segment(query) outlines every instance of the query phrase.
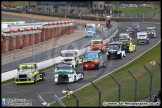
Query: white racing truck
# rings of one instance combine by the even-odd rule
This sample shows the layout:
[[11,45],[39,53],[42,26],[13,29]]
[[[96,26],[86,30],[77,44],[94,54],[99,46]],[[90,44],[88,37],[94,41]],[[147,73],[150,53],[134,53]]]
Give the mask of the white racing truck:
[[86,33],[86,37],[92,37],[96,35],[96,25],[94,24],[86,24],[86,28],[85,29]]
[[122,43],[120,42],[113,42],[108,44],[106,53],[107,55],[107,60],[110,60],[112,58],[118,58],[123,59],[121,58],[126,57],[126,53],[125,50],[122,50]]
[[149,44],[150,42],[150,38],[148,38],[148,36],[147,32],[137,32],[137,44]]
[[55,65],[54,77],[54,81],[56,84],[61,83],[70,83],[74,82],[74,83],[78,81],[79,79],[83,79],[84,77],[84,73],[82,72],[77,72],[77,71],[73,66],[72,64],[68,63],[61,63],[63,64],[59,64]]
[[62,50],[61,53],[61,58],[62,56],[61,62],[64,63],[71,63],[74,67],[74,68],[78,66],[81,62],[81,59],[79,57],[78,50],[74,49],[75,50]]
[[156,39],[157,36],[156,31],[156,27],[146,27],[146,30],[148,37],[152,38],[150,37],[155,37]]

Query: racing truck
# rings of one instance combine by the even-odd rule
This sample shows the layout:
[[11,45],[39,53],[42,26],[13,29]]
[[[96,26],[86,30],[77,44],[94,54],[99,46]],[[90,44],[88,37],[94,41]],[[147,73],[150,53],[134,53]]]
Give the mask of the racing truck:
[[137,32],[140,32],[140,27],[139,23],[133,23],[131,26],[137,34]]
[[107,60],[110,60],[112,58],[118,58],[123,59],[121,58],[126,57],[126,55],[125,50],[122,50],[122,46],[121,42],[112,42],[108,44],[106,53],[107,55]]
[[54,68],[55,68],[54,75],[54,81],[56,84],[61,83],[70,83],[74,82],[74,83],[78,81],[79,79],[83,79],[84,77],[84,76],[83,72],[77,72],[77,71],[71,63],[62,63],[60,64],[56,64]]
[[79,65],[81,61],[79,57],[78,50],[76,49],[72,49],[74,50],[62,50],[61,53],[61,58],[62,56],[61,61],[63,63],[71,63],[74,67],[74,68],[78,66]]
[[157,37],[156,32],[156,27],[147,27],[146,30],[148,37],[151,37],[149,38],[154,37],[156,38]]
[[150,38],[148,38],[148,36],[147,32],[138,32],[137,35],[137,44],[149,44],[150,42]]
[[82,62],[83,66],[83,70],[92,69],[100,69],[100,67],[105,67],[105,62],[103,60],[102,56],[102,52],[100,51],[87,51],[89,52],[85,52],[83,58]]
[[86,37],[94,37],[96,34],[96,25],[94,24],[86,24],[86,29],[85,27],[86,33]]
[[120,42],[122,42],[122,50],[125,50],[127,52],[132,52],[136,51],[136,45],[133,44],[132,39],[133,38],[122,38],[121,37]]
[[106,27],[109,28],[111,27],[111,20],[110,16],[107,16],[105,19],[106,23]]
[[121,38],[122,39],[127,39],[131,38],[129,34],[127,33],[119,33],[119,42]]
[[136,36],[136,33],[132,27],[126,27],[126,34],[127,32],[130,36],[132,38]]
[[37,64],[35,63],[22,63],[24,64],[19,64],[19,67],[17,69],[17,76],[15,78],[15,82],[16,84],[25,83],[35,83],[40,80],[45,80],[45,73],[44,72],[40,72],[37,67]]
[[90,43],[90,51],[95,51],[99,50],[103,53],[106,52],[106,47],[107,46],[103,45],[103,40],[101,39],[97,39],[95,40],[91,40]]
[[112,42],[119,42],[119,37],[115,36],[117,37],[112,37]]

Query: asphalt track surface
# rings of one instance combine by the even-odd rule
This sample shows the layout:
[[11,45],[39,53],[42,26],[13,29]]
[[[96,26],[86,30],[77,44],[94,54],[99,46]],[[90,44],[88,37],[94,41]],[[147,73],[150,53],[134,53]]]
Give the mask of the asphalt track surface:
[[[126,57],[122,59],[112,59],[108,61],[106,60],[106,56],[107,55],[103,54],[103,58],[106,62],[106,67],[104,68],[100,68],[100,70],[88,70],[84,71],[84,78],[83,80],[79,80],[77,83],[61,84],[55,84],[54,81],[54,73],[53,75],[54,70],[52,69],[46,71],[46,80],[44,81],[40,81],[35,84],[29,84],[17,85],[14,83],[10,83],[2,86],[2,98],[9,98],[13,99],[16,98],[20,99],[24,98],[30,101],[31,101],[33,106],[42,106],[42,105],[37,98],[38,95],[41,95],[45,101],[46,101],[49,103],[53,102],[52,96],[55,94],[60,98],[63,96],[61,92],[67,89],[67,87],[71,88],[73,91],[85,85],[91,81],[92,79],[92,81],[120,67],[129,62],[144,52],[148,50],[148,49],[156,44],[161,40],[161,33],[160,28],[159,26],[155,26],[157,27],[157,38],[151,38],[150,43],[151,44],[145,45],[137,45],[136,50],[134,53],[127,53]],[[127,24],[118,24],[119,33],[124,32],[125,28],[128,26],[130,26],[130,23],[125,23]],[[154,26],[156,25],[146,24],[141,24],[141,32],[142,30],[144,31],[146,27],[150,26]],[[82,69],[82,65],[81,65],[76,69],[79,71],[83,71]],[[133,41],[135,45],[136,43],[136,38],[133,38]]]

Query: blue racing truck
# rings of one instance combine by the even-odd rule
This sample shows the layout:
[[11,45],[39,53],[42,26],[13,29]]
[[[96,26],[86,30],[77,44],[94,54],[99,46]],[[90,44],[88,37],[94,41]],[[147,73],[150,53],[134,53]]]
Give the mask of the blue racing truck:
[[96,25],[94,24],[86,24],[86,28],[85,29],[86,33],[86,37],[92,37],[96,35]]

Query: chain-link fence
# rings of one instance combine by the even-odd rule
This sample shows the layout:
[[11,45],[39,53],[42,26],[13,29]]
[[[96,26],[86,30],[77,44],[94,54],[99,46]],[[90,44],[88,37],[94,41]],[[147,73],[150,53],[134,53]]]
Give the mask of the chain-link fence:
[[[109,106],[108,103],[109,102],[154,102],[154,94],[161,90],[161,86],[160,88],[161,82],[161,64],[158,63],[160,62],[155,62],[154,66],[149,63],[146,64],[142,66],[136,67],[131,68],[126,71],[122,71],[114,74],[113,75],[111,74],[101,79],[95,82],[91,81],[91,85],[90,83],[86,88],[83,88],[82,93],[79,89],[80,92],[77,92],[73,94],[77,97],[78,101],[71,95],[70,98],[64,99],[63,101],[65,105],[69,107],[70,106],[74,107],[77,106],[81,107],[96,106]],[[155,105],[159,105],[159,103],[154,103]],[[104,83],[102,82],[105,81]]]
[[[89,43],[92,38],[84,38],[83,36],[83,38],[76,40],[70,43],[65,44],[57,47],[53,48],[43,51],[39,52],[34,52],[33,50],[32,54],[24,56],[15,57],[12,59],[7,60],[2,62],[1,68],[1,72],[4,72],[12,70],[17,68],[18,65],[22,63],[37,62],[41,62],[45,60],[51,59],[60,55],[60,53],[62,50],[73,49],[81,49],[88,46],[91,43]],[[102,33],[96,35],[94,38],[106,39],[107,38],[113,34],[116,30],[117,29],[117,25],[116,22],[112,22],[112,24],[113,26],[108,30],[104,32],[100,32]]]

